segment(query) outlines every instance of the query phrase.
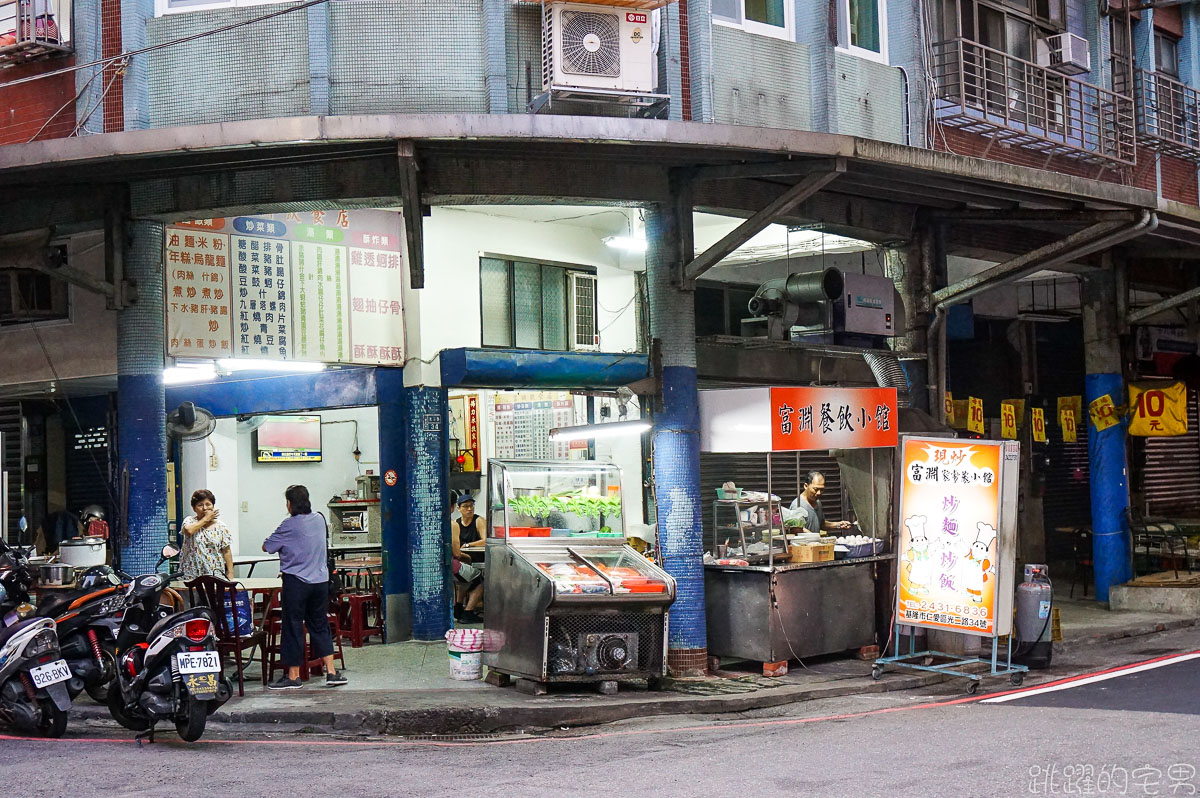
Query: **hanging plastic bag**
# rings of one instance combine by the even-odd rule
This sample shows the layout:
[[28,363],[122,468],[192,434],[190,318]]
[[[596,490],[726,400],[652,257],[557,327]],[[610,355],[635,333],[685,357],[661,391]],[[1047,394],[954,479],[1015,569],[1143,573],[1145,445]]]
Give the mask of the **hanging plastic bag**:
[[225,594],[224,603],[225,620],[229,629],[235,630],[239,636],[246,637],[254,634],[254,627],[251,598],[247,590],[237,590],[232,605],[228,593]]

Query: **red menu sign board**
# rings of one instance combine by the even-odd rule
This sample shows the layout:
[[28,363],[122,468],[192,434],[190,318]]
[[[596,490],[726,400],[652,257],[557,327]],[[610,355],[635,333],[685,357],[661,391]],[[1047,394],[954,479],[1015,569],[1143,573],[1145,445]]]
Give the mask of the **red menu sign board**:
[[780,387],[770,389],[772,418],[772,451],[782,451],[893,447],[898,443],[897,396],[894,388],[869,388],[857,389],[814,387]]

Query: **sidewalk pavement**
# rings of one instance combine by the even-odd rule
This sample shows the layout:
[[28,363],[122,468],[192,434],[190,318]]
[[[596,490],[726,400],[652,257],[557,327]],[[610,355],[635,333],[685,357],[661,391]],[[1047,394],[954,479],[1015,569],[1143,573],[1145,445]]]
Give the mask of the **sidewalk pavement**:
[[[417,736],[478,735],[507,730],[584,726],[649,716],[729,713],[769,708],[810,700],[911,689],[946,680],[945,676],[889,668],[878,682],[871,679],[871,663],[848,658],[824,658],[802,665],[792,662],[789,674],[769,679],[756,670],[738,670],[738,664],[726,664],[720,675],[698,680],[666,680],[662,691],[651,692],[643,686],[622,685],[618,695],[604,696],[577,686],[553,686],[547,696],[528,696],[510,687],[497,688],[480,681],[455,681],[449,677],[449,662],[444,643],[407,642],[345,650],[348,687],[324,688],[324,677],[315,677],[302,690],[274,693],[264,688],[256,665],[247,671],[245,698],[234,697],[212,717],[215,722],[272,726],[277,730]],[[1058,600],[1064,641],[1055,645],[1055,657],[1083,646],[1200,624],[1200,618],[1109,610],[1091,600]],[[82,695],[72,711],[73,718],[108,719],[108,711]],[[1030,674],[1026,684],[1041,680],[1036,670]]]

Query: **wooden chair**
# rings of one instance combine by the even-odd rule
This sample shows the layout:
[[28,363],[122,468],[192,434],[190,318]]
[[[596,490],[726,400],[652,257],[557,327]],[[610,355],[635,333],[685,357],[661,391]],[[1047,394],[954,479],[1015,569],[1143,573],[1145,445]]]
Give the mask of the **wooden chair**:
[[[236,663],[240,698],[244,695],[244,667],[254,661],[254,648],[260,648],[259,660],[263,665],[263,684],[267,684],[268,677],[265,658],[261,649],[266,641],[266,631],[257,627],[248,635],[243,635],[239,632],[235,610],[227,615],[225,606],[236,607],[237,595],[240,589],[238,583],[214,576],[201,576],[186,583],[192,606],[207,606],[211,611],[217,631],[218,651],[223,657],[232,654]],[[250,656],[243,658],[243,652],[250,648]]]
[[1082,581],[1083,597],[1087,596],[1089,578],[1094,568],[1092,536],[1091,529],[1087,527],[1078,527],[1072,531],[1072,556],[1073,570],[1069,597],[1073,599],[1073,592],[1078,582]]
[[[268,614],[265,621],[266,641],[264,646],[263,663],[264,673],[269,680],[278,671],[286,670],[281,660],[280,640],[282,631],[282,614],[277,608]],[[302,681],[307,681],[311,673],[323,671],[323,659],[312,659],[311,649],[306,630],[304,661],[300,667],[300,677]],[[327,616],[335,648],[334,655],[340,662],[341,669],[346,668],[337,613],[330,611]]]

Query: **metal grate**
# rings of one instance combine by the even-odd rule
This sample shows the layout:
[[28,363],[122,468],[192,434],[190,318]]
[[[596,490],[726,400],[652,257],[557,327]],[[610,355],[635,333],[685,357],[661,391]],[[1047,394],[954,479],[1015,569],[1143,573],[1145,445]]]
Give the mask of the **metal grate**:
[[596,292],[597,278],[592,275],[573,273],[571,277],[572,283],[572,316],[573,350],[596,350],[599,344],[596,315]]
[[0,533],[7,535],[10,540],[17,540],[18,527],[22,506],[22,482],[23,470],[21,408],[18,402],[0,404],[0,431],[3,435],[3,450],[0,454],[2,461],[2,468],[8,472],[9,480],[8,507],[8,529]]
[[1200,426],[1198,417],[1196,392],[1189,390],[1187,411],[1188,431],[1184,435],[1172,437],[1150,437],[1145,439],[1143,480],[1144,490],[1145,514],[1149,516],[1177,515],[1194,516],[1200,514]]
[[609,13],[562,11],[561,16],[561,27],[562,67],[564,71],[582,75],[612,77],[620,77],[620,25],[617,15]]
[[1043,519],[1049,556],[1062,558],[1070,557],[1071,539],[1054,531],[1061,527],[1083,527],[1091,525],[1088,440],[1088,423],[1077,424],[1077,439],[1074,444],[1062,441],[1062,430],[1059,424],[1046,424],[1048,440],[1046,453],[1050,463],[1046,471],[1046,485],[1043,500]]
[[1148,148],[1173,156],[1193,161],[1200,161],[1200,93],[1195,89],[1166,75],[1139,69],[1135,74],[1135,97],[1138,143]]
[[549,639],[553,651],[556,645],[576,650],[580,634],[596,634],[613,633],[636,634],[638,638],[637,670],[658,673],[662,668],[663,635],[664,615],[655,613],[615,612],[606,614],[555,614],[550,616]]

